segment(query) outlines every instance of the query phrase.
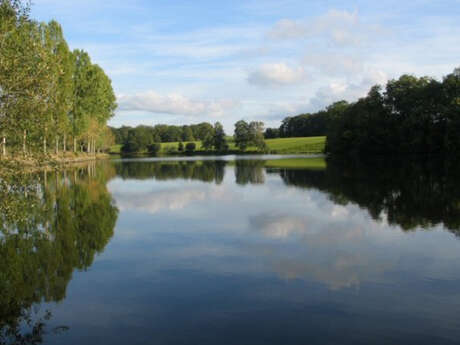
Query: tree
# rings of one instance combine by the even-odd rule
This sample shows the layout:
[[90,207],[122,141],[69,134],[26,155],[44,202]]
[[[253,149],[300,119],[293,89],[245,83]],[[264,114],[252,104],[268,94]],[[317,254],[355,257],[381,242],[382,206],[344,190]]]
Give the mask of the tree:
[[250,134],[251,144],[255,146],[258,149],[262,151],[266,151],[267,150],[267,146],[265,142],[263,132],[264,134],[264,124],[265,123],[261,122],[254,121],[249,124]]
[[247,147],[251,144],[252,137],[251,136],[251,130],[249,125],[246,121],[242,120],[239,121],[235,123],[234,138],[235,144],[240,150],[245,151]]
[[193,153],[196,149],[196,144],[194,142],[190,142],[186,144],[185,149],[188,154]]
[[149,154],[151,154],[155,156],[159,154],[161,150],[161,144],[159,143],[153,143],[148,146],[148,150]]
[[278,128],[267,128],[265,131],[264,135],[265,139],[273,139],[278,138],[280,137],[280,133]]
[[226,141],[226,135],[223,126],[218,122],[216,122],[214,126],[214,131],[213,146],[216,151],[220,152],[224,152],[228,150],[228,145]]
[[190,126],[182,126],[182,134],[181,139],[184,141],[194,141],[195,139],[193,133],[193,132]]
[[184,145],[182,141],[180,142],[179,142],[178,146],[178,150],[179,152],[183,152],[184,150]]
[[235,125],[235,132],[234,137],[236,146],[244,152],[248,146],[254,146],[260,150],[265,151],[267,148],[266,144],[264,140],[264,123],[254,121],[248,124],[246,121],[240,120]]

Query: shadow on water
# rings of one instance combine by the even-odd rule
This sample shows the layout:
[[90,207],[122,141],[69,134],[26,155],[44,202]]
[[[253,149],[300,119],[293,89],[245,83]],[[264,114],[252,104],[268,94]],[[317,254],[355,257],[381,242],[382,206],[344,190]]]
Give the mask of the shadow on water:
[[29,174],[2,175],[0,179],[0,344],[38,344],[44,342],[44,335],[57,333],[67,330],[66,325],[49,330],[45,325],[52,317],[51,312],[42,307],[44,303],[61,301],[65,299],[67,286],[75,270],[85,270],[91,266],[96,254],[101,253],[112,237],[118,212],[106,187],[106,181],[115,173],[111,165],[99,166],[91,165],[58,172],[44,172]]

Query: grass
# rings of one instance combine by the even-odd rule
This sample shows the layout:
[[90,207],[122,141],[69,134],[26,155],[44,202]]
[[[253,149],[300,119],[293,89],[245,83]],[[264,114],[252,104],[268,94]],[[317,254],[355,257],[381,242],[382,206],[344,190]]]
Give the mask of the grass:
[[267,160],[265,163],[265,167],[276,168],[303,169],[308,169],[321,170],[326,169],[326,163],[325,158],[319,157],[317,158],[301,158],[287,159]]
[[[322,153],[324,150],[326,137],[301,137],[297,138],[289,138],[267,139],[266,142],[270,153],[285,154],[296,154],[309,153],[313,154]],[[160,153],[164,154],[173,153],[177,153],[177,150],[179,142],[173,142],[169,143],[162,143]],[[236,147],[234,143],[233,138],[229,138],[228,141],[230,153],[238,153],[239,150]],[[193,141],[196,145],[196,153],[205,152],[200,141]],[[119,154],[121,149],[121,145],[114,145],[111,149],[110,153],[115,154]],[[250,153],[256,153],[258,150],[254,147],[248,147],[245,152]]]

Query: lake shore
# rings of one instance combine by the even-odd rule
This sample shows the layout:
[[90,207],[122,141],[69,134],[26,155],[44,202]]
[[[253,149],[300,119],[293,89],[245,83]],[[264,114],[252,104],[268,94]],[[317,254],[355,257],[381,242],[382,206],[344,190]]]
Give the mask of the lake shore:
[[0,172],[16,172],[20,170],[34,171],[36,169],[53,169],[72,164],[110,159],[111,155],[104,153],[95,154],[79,153],[76,154],[72,153],[64,153],[66,154],[39,156],[32,155],[24,157],[19,155],[16,157],[8,157],[0,159]]

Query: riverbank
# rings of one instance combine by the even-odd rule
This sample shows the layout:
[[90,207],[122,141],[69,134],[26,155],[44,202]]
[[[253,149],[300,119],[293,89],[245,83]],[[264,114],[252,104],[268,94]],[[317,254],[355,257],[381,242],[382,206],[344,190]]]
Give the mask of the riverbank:
[[30,155],[25,157],[20,154],[15,157],[0,158],[0,172],[12,172],[20,170],[33,170],[36,168],[55,168],[70,164],[80,163],[92,161],[109,159],[111,156],[105,153],[93,154],[68,152],[64,154],[52,155]]

